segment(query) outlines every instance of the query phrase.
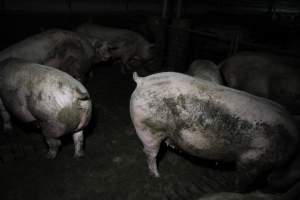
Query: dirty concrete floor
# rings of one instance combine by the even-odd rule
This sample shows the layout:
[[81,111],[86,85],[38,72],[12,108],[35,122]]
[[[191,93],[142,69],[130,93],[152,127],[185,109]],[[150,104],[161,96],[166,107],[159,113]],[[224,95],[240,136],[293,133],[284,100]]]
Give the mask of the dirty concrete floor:
[[161,174],[161,178],[153,178],[149,176],[145,156],[142,150],[142,146],[134,131],[129,114],[129,102],[130,96],[135,87],[131,74],[125,75],[121,74],[118,67],[99,67],[95,69],[94,76],[89,79],[87,86],[93,101],[93,118],[89,127],[86,131],[85,150],[86,154],[83,159],[77,160],[73,158],[73,146],[70,135],[63,138],[63,145],[57,158],[53,160],[45,159],[45,145],[38,131],[20,126],[16,126],[12,135],[0,135],[0,200],[19,200],[30,199],[55,200],[53,199],[68,200],[87,199],[91,200],[120,199],[180,200],[185,199],[196,199],[208,192],[227,191],[233,191],[235,173],[231,170],[216,166],[213,162],[198,160],[188,157],[162,146],[160,154],[159,170]]

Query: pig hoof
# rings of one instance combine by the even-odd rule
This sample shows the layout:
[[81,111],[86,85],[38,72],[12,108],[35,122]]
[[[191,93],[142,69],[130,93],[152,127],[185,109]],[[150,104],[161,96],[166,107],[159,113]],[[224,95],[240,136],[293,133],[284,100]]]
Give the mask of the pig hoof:
[[75,153],[74,156],[75,159],[82,159],[84,156],[84,152],[79,152],[81,153]]
[[161,175],[157,172],[150,172],[150,174],[152,177],[159,178],[160,176]]
[[47,159],[54,159],[56,157],[57,153],[55,152],[49,151],[46,156]]

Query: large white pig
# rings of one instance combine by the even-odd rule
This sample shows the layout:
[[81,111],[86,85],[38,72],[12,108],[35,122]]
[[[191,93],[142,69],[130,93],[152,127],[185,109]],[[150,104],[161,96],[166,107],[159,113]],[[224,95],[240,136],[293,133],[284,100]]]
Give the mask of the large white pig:
[[81,83],[66,73],[54,68],[33,63],[18,59],[8,59],[0,63],[0,110],[4,123],[4,130],[9,132],[12,128],[11,123],[11,115],[24,122],[37,122],[39,125],[49,147],[47,158],[55,158],[61,143],[58,138],[68,133],[73,134],[75,150],[75,157],[79,157],[83,156],[83,130],[87,125],[91,116],[91,100],[88,92]]
[[224,80],[228,86],[241,90],[243,90],[256,95],[270,99],[279,103],[288,109],[291,114],[300,114],[300,67],[294,66],[287,62],[285,58],[266,53],[246,52],[241,52],[224,60],[220,65],[221,72],[223,73]]
[[131,97],[130,104],[130,113],[136,132],[144,147],[144,151],[148,160],[148,166],[151,174],[158,177],[159,173],[157,167],[156,158],[162,142],[168,140],[183,150],[195,156],[208,159],[236,162],[238,172],[242,174],[239,179],[241,190],[262,174],[280,166],[289,161],[294,154],[299,138],[296,127],[291,117],[283,107],[276,103],[263,98],[207,81],[194,78],[190,76],[173,72],[163,72],[142,78],[133,73],[137,86]]
[[101,55],[95,54],[95,50],[88,40],[74,32],[63,30],[57,29],[53,29],[29,37],[5,49],[0,52],[0,61],[4,60],[8,58],[18,58],[33,62],[50,66],[61,70],[66,72],[75,78],[79,80],[84,80],[85,76],[90,70],[92,63],[107,59]]

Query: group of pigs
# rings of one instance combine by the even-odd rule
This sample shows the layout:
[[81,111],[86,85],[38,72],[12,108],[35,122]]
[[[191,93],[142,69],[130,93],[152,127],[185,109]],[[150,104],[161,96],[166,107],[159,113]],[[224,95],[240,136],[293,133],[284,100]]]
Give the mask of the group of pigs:
[[55,158],[61,144],[59,137],[67,133],[73,133],[73,137],[75,148],[75,156],[80,158],[83,154],[83,129],[88,124],[91,117],[92,106],[90,97],[88,92],[82,84],[90,71],[93,64],[110,60],[121,63],[123,71],[130,70],[151,59],[151,51],[152,45],[139,34],[128,30],[111,28],[89,24],[84,24],[77,27],[76,31],[70,31],[58,29],[52,29],[30,37],[5,49],[0,52],[0,110],[3,121],[5,132],[12,130],[10,114],[25,122],[30,122],[35,121],[37,126],[40,127],[43,134],[49,147],[47,158]]
[[[241,52],[224,60],[218,65],[208,60],[196,60],[191,64],[187,73],[202,83],[198,100],[205,98],[204,102],[210,101],[210,106],[214,104],[220,106],[216,116],[213,111],[206,112],[205,119],[190,115],[190,120],[195,119],[205,123],[204,125],[199,125],[196,137],[189,129],[189,136],[183,135],[193,138],[188,144],[183,144],[182,147],[192,145],[199,150],[194,154],[202,157],[220,160],[226,158],[225,154],[237,163],[237,170],[244,174],[250,175],[250,183],[264,174],[273,171],[272,175],[268,177],[269,184],[274,187],[285,187],[292,186],[299,178],[299,135],[300,93],[300,69],[296,64],[293,59],[276,56],[272,54],[258,52]],[[299,192],[300,182],[285,194],[279,197],[260,193],[251,193],[247,195],[243,195],[232,193],[223,193],[203,197],[203,200],[224,199],[263,199],[267,200],[276,199],[299,199]],[[234,119],[234,123],[227,119],[228,116],[219,116],[223,109]],[[211,145],[212,150],[208,150],[207,146],[202,147],[195,141],[199,140],[206,145]],[[210,151],[218,151],[212,158],[208,156]],[[211,128],[207,128],[206,120],[214,124]],[[240,180],[245,181],[243,174]],[[221,129],[214,127],[221,125]],[[211,85],[207,88],[208,81]],[[224,132],[227,138],[224,139]],[[208,133],[214,134],[209,136]]]
[[[239,176],[237,184],[239,190],[244,190],[257,179],[275,170],[280,170],[293,160],[297,153],[299,140],[298,128],[293,115],[300,115],[300,70],[281,58],[268,54],[249,52],[242,52],[228,58],[218,65],[208,60],[197,60],[192,63],[187,73],[165,72],[153,74],[146,77],[140,77],[133,72],[133,78],[137,85],[130,99],[130,113],[136,132],[144,147],[150,173],[154,176],[159,177],[156,158],[162,142],[175,146],[195,156],[213,160],[235,162]],[[87,24],[78,27],[75,32],[57,29],[46,31],[28,38],[0,52],[0,109],[5,131],[12,130],[10,119],[11,115],[25,122],[35,122],[42,132],[49,147],[47,158],[55,158],[61,144],[59,137],[68,133],[73,134],[76,158],[83,156],[83,130],[89,122],[92,110],[91,99],[87,90],[82,84],[94,63],[110,60],[121,63],[123,70],[134,70],[152,59],[152,45],[138,33],[123,29],[117,29]]]

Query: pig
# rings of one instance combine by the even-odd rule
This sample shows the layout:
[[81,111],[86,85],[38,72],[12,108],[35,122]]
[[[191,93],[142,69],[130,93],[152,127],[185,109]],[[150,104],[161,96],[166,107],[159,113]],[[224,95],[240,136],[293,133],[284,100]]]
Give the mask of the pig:
[[207,60],[198,59],[194,61],[193,62],[189,67],[187,74],[193,76],[193,77],[202,79],[213,82],[217,84],[223,84],[223,82],[219,68],[220,67],[211,61]]
[[61,144],[60,137],[68,133],[73,134],[75,150],[74,156],[77,158],[84,156],[83,145],[83,138],[84,140],[83,130],[89,123],[91,116],[91,100],[88,92],[84,86],[78,81],[66,73],[55,68],[33,63],[19,59],[6,59],[0,63],[0,111],[3,119],[5,132],[11,131],[12,127],[11,122],[11,115],[24,122],[36,122],[41,129],[41,131],[49,147],[47,155],[49,159],[55,158]]
[[219,161],[235,162],[237,166],[238,178],[236,182],[239,186],[238,190],[244,191],[253,183],[253,179],[259,179],[261,175],[281,167],[292,159],[299,140],[297,128],[288,112],[280,105],[270,100],[252,95],[248,93],[230,88],[201,79],[197,79],[184,74],[173,72],[163,72],[141,78],[134,72],[133,77],[137,85],[130,98],[130,116],[138,137],[142,142],[147,159],[150,174],[156,177],[160,176],[158,171],[156,159],[161,143],[166,140],[170,141],[185,152],[197,157]]
[[154,45],[149,42],[140,34],[136,32],[130,30],[117,28],[108,27],[97,25],[90,24],[86,23],[78,26],[75,31],[85,37],[89,40],[96,50],[97,54],[101,54],[108,59],[121,63],[123,73],[127,70],[132,70],[137,68],[141,66],[141,64],[148,62],[153,58],[153,53],[152,48]]
[[89,41],[74,32],[58,29],[51,29],[44,32],[34,35],[23,40],[5,49],[0,52],[0,61],[4,60],[8,58],[18,58],[26,60],[32,62],[57,68],[69,74],[78,80],[84,81],[86,75],[90,70],[92,63],[100,62],[106,59],[106,58],[99,54],[95,54],[95,50]]
[[290,113],[295,115],[300,114],[300,69],[287,62],[287,59],[274,55],[265,53],[255,52],[241,52],[224,60],[220,65],[221,72],[227,85],[236,89],[243,90],[252,94],[270,99],[279,103],[288,109]]

